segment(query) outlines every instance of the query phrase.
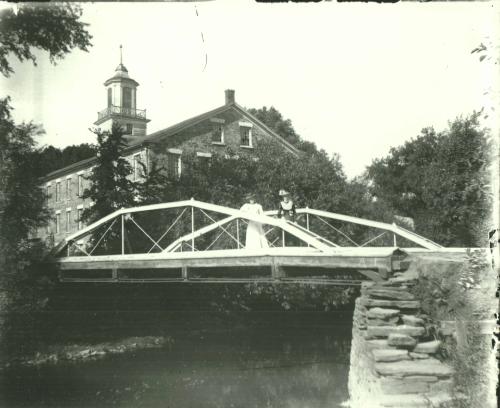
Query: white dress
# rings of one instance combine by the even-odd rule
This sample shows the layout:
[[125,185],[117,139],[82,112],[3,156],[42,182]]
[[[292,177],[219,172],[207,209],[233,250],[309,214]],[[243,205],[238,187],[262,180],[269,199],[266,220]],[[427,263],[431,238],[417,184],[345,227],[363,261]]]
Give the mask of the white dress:
[[[254,221],[249,221],[247,226],[245,246],[246,249],[250,249],[269,248],[269,245],[265,236],[264,230],[262,224]],[[247,203],[242,206],[240,210],[244,212],[252,213],[258,215],[263,215],[263,209],[261,205],[256,203]]]

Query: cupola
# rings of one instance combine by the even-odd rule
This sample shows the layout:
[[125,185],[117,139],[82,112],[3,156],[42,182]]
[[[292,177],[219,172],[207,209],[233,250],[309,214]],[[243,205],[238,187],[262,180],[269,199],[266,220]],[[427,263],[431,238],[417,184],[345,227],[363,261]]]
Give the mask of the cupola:
[[107,103],[107,107],[98,113],[98,119],[93,124],[105,130],[110,130],[114,122],[122,125],[126,135],[137,136],[145,136],[149,120],[146,117],[146,110],[138,109],[136,105],[137,97],[137,88],[140,84],[130,77],[127,68],[123,65],[122,51],[122,47],[120,44],[120,63],[116,68],[113,76],[105,81]]

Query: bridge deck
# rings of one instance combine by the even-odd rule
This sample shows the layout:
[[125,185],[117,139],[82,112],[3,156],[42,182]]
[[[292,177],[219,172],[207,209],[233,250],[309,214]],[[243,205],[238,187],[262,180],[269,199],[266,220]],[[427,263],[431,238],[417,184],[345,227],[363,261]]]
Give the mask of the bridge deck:
[[[91,256],[60,258],[58,262],[61,279],[93,280],[91,271],[109,271],[108,278],[114,281],[132,280],[123,276],[133,270],[137,280],[146,280],[141,275],[141,270],[145,275],[152,270],[163,270],[166,274],[162,279],[150,278],[154,280],[196,280],[194,271],[227,271],[232,270],[249,271],[253,268],[269,269],[269,276],[246,278],[244,272],[223,277],[229,281],[246,279],[252,281],[265,279],[298,280],[304,279],[299,277],[291,278],[286,270],[292,268],[302,268],[305,276],[313,270],[315,275],[330,275],[333,269],[358,272],[370,279],[380,280],[387,277],[390,272],[401,268],[400,261],[407,256],[403,251],[395,248],[335,248],[325,253],[313,248],[301,247],[287,247],[252,250],[247,249],[182,252],[166,252],[151,254],[135,254]],[[206,278],[214,280],[214,276]],[[173,272],[179,270],[179,275]]]

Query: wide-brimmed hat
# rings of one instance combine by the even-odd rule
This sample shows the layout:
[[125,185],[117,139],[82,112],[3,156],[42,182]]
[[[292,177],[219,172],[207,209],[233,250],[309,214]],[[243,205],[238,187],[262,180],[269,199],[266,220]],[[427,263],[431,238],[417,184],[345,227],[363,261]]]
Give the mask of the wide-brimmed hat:
[[279,192],[279,196],[286,196],[288,195],[289,197],[290,193],[284,189],[280,189]]
[[255,199],[256,197],[255,193],[250,192],[245,194],[245,199],[247,200],[251,199]]

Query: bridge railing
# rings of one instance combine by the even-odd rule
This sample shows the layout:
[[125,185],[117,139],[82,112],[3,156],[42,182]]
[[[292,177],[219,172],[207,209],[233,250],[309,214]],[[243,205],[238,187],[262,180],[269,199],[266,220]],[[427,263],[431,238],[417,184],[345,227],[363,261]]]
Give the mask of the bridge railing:
[[[165,253],[183,251],[208,251],[218,249],[245,249],[244,236],[250,222],[262,224],[269,247],[281,247],[298,246],[321,252],[328,252],[339,247],[361,248],[382,242],[382,238],[392,235],[392,241],[379,246],[397,247],[398,236],[425,249],[437,249],[442,248],[438,244],[398,226],[344,215],[307,208],[297,210],[298,216],[294,223],[281,219],[275,219],[277,211],[268,211],[261,215],[245,212],[236,209],[190,199],[182,201],[156,204],[118,210],[63,240],[53,252],[61,256],[90,256],[112,254],[153,253]],[[349,234],[350,230],[342,227],[339,223],[370,228],[375,231],[363,241],[358,241]]]
[[[187,251],[205,251],[213,249],[245,249],[244,234],[249,222],[262,224],[270,247],[298,246],[309,247],[319,251],[326,251],[338,245],[298,225],[264,215],[259,215],[195,200],[188,200],[173,203],[166,203],[119,210],[90,225],[77,233],[69,236],[57,246],[55,253],[65,256],[90,256],[106,254],[116,254]],[[157,212],[163,210],[174,210],[168,217]]]

